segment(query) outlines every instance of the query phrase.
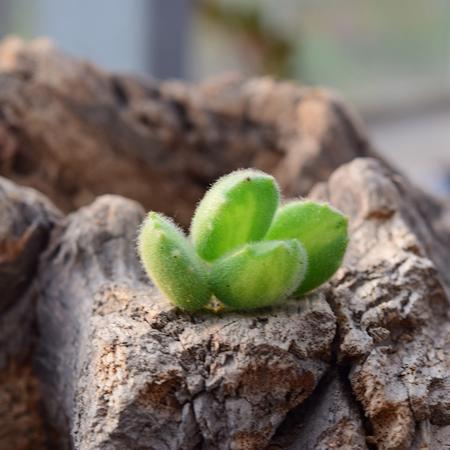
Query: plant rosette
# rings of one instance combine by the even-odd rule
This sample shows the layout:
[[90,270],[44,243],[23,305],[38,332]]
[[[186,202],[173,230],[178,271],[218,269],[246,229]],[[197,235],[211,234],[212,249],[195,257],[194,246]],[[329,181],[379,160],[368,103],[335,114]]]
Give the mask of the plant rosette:
[[291,295],[300,296],[315,289],[330,279],[341,265],[348,243],[348,218],[330,205],[306,200],[296,200],[280,206],[280,191],[275,178],[259,170],[247,169],[233,172],[217,180],[207,192],[196,208],[188,236],[170,219],[159,213],[150,212],[141,226],[138,237],[138,254],[148,275],[169,300],[179,308],[190,311],[200,310],[208,306],[213,296],[229,309],[250,310],[278,304]]

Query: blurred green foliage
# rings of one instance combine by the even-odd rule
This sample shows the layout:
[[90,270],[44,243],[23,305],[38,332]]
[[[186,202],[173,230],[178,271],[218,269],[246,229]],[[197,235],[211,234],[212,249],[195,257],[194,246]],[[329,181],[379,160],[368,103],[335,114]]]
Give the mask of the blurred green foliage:
[[295,77],[295,68],[291,61],[297,44],[264,21],[264,9],[257,3],[244,2],[240,4],[235,2],[224,2],[212,0],[201,0],[199,3],[200,11],[204,18],[214,24],[222,27],[246,43],[250,50],[254,52],[259,61],[260,67],[262,72],[281,77]]
[[[450,2],[439,0],[270,0],[202,0],[198,3],[200,15],[207,21],[224,30],[222,38],[228,51],[233,47],[241,65],[238,69],[245,73],[262,74],[298,79],[308,83],[334,86],[358,103],[377,102],[399,97],[403,98],[423,92],[449,89],[450,57]],[[209,45],[208,36],[204,36],[205,46]]]

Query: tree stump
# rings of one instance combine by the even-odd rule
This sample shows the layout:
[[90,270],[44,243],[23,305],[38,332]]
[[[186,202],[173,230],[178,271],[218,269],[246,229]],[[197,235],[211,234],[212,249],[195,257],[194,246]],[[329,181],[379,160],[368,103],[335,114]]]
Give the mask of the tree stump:
[[[416,188],[372,150],[357,117],[334,93],[268,80],[224,79],[194,86],[177,83],[159,83],[111,74],[58,52],[46,42],[26,44],[8,39],[0,47],[0,174],[0,242],[0,449],[146,449],[150,450],[249,449],[444,449],[450,446],[450,207]],[[136,229],[148,207],[170,213],[186,226],[196,202],[207,185],[221,174],[242,166],[255,166],[275,174],[289,195],[308,194],[312,198],[329,202],[350,216],[351,240],[344,264],[330,283],[300,299],[291,299],[281,306],[250,313],[190,314],[178,311],[167,302],[142,272],[135,253]]]

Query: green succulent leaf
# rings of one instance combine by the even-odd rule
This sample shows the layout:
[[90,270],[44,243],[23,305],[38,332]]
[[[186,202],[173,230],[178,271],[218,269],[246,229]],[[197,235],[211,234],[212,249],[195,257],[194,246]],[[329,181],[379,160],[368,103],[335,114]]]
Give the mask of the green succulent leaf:
[[145,270],[158,288],[179,308],[187,310],[197,310],[201,308],[209,301],[211,294],[208,282],[208,273],[204,262],[200,259],[189,241],[180,229],[169,219],[161,214],[150,212],[142,224],[138,239],[138,251]]
[[308,267],[304,278],[296,291],[298,295],[311,291],[327,281],[336,271],[340,266],[345,253],[348,242],[348,218],[340,212],[326,204],[321,204],[311,201],[297,201],[286,204],[279,209],[265,238],[267,240],[296,238],[303,244],[308,256]]
[[192,221],[190,233],[194,245],[199,255],[207,261],[213,261],[230,251],[245,243],[261,240],[268,230],[279,203],[279,189],[273,177],[260,171],[250,169],[236,171],[219,179],[206,194],[198,206]]
[[297,239],[291,240],[258,242],[246,244],[234,251],[222,257],[213,264],[210,275],[210,282],[213,292],[220,301],[235,309],[253,309],[273,305],[281,301],[295,290],[304,276],[307,264],[305,250]]

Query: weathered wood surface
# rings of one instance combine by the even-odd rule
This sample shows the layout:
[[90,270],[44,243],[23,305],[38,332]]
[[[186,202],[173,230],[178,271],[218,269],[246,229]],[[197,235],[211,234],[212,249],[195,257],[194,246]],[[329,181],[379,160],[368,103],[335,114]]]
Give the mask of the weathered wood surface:
[[114,448],[195,449],[262,448],[288,411],[308,397],[327,368],[335,332],[335,319],[322,293],[301,302],[294,301],[276,311],[266,311],[256,314],[189,314],[178,312],[150,286],[137,261],[134,245],[135,233],[142,216],[142,208],[131,202],[117,197],[105,196],[68,217],[43,259],[39,281],[41,297],[38,307],[38,325],[47,331],[40,341],[37,354],[37,364],[54,423],[63,418],[60,411],[65,411],[69,426],[74,432],[75,448]]
[[58,212],[46,198],[31,189],[18,187],[8,180],[2,179],[0,183],[0,449],[4,450],[32,448],[38,450],[44,447],[44,431],[38,403],[40,397],[36,378],[31,368],[31,359],[32,349],[35,344],[35,305],[37,298],[35,277],[40,253],[46,247],[51,229],[60,217]]
[[[42,44],[25,45],[9,41],[0,52],[0,171],[17,182],[38,188],[65,210],[73,210],[104,192],[123,193],[145,205],[178,214],[185,221],[204,186],[219,174],[237,166],[256,165],[277,174],[290,193],[304,192],[317,181],[310,197],[331,202],[351,217],[351,243],[343,266],[331,282],[313,294],[275,309],[249,314],[185,314],[171,307],[145,277],[134,253],[136,230],[145,210],[137,202],[113,195],[103,196],[64,217],[43,195],[0,177],[0,449],[229,449],[444,449],[450,447],[450,208],[421,192],[383,162],[370,158],[351,159],[372,153],[357,120],[329,93],[266,80],[220,82],[189,87],[179,84],[153,84],[108,74],[94,67],[69,58]],[[146,111],[141,125],[136,111]]]
[[[449,304],[435,266],[429,258],[422,234],[429,219],[413,208],[414,188],[373,159],[358,159],[334,172],[327,184],[318,186],[311,196],[328,200],[351,216],[352,240],[345,264],[331,285],[301,300],[294,300],[278,310],[249,315],[228,314],[221,317],[177,313],[149,286],[136,260],[133,242],[142,211],[137,205],[116,197],[105,197],[69,216],[53,233],[55,237],[41,262],[38,325],[46,330],[38,346],[37,363],[53,424],[64,418],[59,430],[72,429],[76,448],[259,448],[263,448],[288,413],[306,399],[327,371],[336,374],[313,394],[320,400],[307,402],[280,429],[272,444],[283,442],[284,448],[365,448],[367,441],[387,449],[422,448],[425,444],[436,450],[448,443],[450,344]],[[335,319],[339,326],[334,347]]]
[[[443,289],[448,286],[448,266],[450,258],[450,225],[438,231],[433,228],[433,218],[439,222],[449,212],[431,199],[417,208],[418,201],[426,198],[406,181],[375,160],[359,159],[336,170],[326,185],[316,187],[311,197],[329,201],[351,217],[351,242],[344,267],[333,281],[328,298],[338,322],[339,335],[338,364],[348,364],[351,388],[369,421],[374,442],[381,448],[397,449],[442,448],[450,445],[450,390],[450,302]],[[439,245],[446,251],[437,253]]]
[[339,165],[356,157],[372,153],[359,121],[346,104],[330,91],[303,87],[287,82],[277,83],[269,79],[246,80],[230,77],[193,86],[175,82],[162,83],[138,80],[130,76],[112,75],[93,66],[62,54],[45,41],[37,41],[28,45],[13,38],[0,45],[0,144],[0,173],[22,184],[34,187],[49,196],[59,208],[69,211],[93,201],[97,195],[108,193],[120,194],[138,201],[146,208],[166,212],[187,226],[195,204],[202,196],[205,188],[219,176],[241,167],[255,167],[275,173],[287,195],[306,194],[316,181],[325,179]]

